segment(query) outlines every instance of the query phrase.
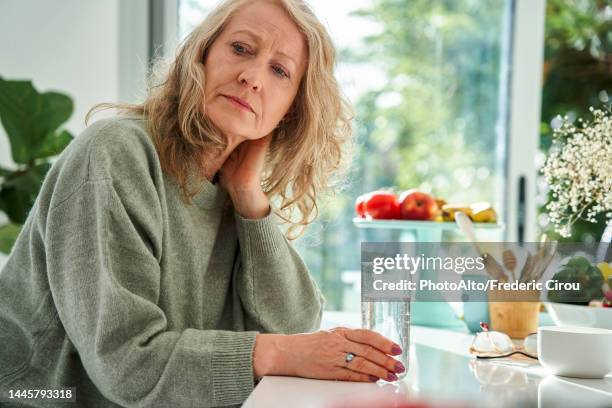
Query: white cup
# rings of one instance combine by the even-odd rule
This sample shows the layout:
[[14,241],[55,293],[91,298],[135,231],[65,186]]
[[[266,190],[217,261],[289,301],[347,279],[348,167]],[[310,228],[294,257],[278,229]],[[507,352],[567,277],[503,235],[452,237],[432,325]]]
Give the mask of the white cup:
[[602,378],[608,373],[612,371],[612,330],[588,327],[560,326],[545,326],[538,328],[538,356],[542,365],[553,374],[562,376],[584,378]]

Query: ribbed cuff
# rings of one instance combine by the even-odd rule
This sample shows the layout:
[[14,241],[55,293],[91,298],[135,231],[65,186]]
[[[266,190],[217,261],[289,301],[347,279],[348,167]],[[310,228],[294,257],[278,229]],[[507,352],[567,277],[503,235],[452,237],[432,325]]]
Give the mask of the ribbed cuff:
[[213,406],[235,404],[237,400],[244,401],[254,389],[253,352],[257,332],[253,331],[240,332],[224,331],[219,331],[215,339],[212,360],[212,382]]
[[265,217],[260,219],[246,219],[236,212],[235,213],[238,235],[242,249],[244,249],[249,259],[257,259],[263,256],[275,256],[283,246],[286,245],[284,235],[277,224],[275,213],[271,210],[269,214]]

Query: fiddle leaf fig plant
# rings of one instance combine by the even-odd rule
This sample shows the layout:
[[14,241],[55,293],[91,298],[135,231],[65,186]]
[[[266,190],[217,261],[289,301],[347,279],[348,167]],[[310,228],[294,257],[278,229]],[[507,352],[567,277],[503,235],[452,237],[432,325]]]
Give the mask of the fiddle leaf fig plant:
[[74,138],[68,131],[61,128],[73,113],[73,101],[69,96],[56,92],[39,93],[33,86],[31,81],[11,81],[0,78],[0,121],[8,137],[12,158],[16,165],[14,169],[0,168],[0,210],[6,214],[9,222],[0,226],[0,252],[9,253],[37,196],[45,176],[51,165],[50,159],[61,152]]

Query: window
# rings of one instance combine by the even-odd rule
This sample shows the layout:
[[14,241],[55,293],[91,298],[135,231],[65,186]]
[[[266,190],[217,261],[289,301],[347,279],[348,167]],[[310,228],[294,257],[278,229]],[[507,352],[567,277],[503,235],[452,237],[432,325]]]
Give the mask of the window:
[[206,15],[214,6],[216,2],[204,0],[179,0],[179,19],[178,23],[179,27],[179,40],[183,39],[204,19]]

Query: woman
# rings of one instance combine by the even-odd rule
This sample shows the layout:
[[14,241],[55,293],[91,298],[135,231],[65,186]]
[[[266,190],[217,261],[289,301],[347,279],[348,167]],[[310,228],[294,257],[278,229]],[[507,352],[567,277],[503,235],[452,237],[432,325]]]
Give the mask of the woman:
[[[94,123],[68,147],[46,177],[43,187],[0,277],[0,387],[1,391],[74,386],[79,407],[139,406],[177,407],[238,405],[250,394],[258,377],[273,374],[356,381],[393,380],[404,369],[392,356],[402,353],[398,346],[372,331],[340,328],[310,333],[319,328],[324,300],[302,261],[275,223],[277,214],[289,220],[294,207],[301,217],[293,227],[306,226],[314,216],[316,196],[342,161],[342,145],[350,135],[349,118],[333,76],[334,52],[326,31],[300,0],[266,1],[229,0],[220,5],[184,42],[163,83],[154,87],[142,105],[122,106],[123,116]],[[278,202],[281,210],[271,211],[270,198]]]

